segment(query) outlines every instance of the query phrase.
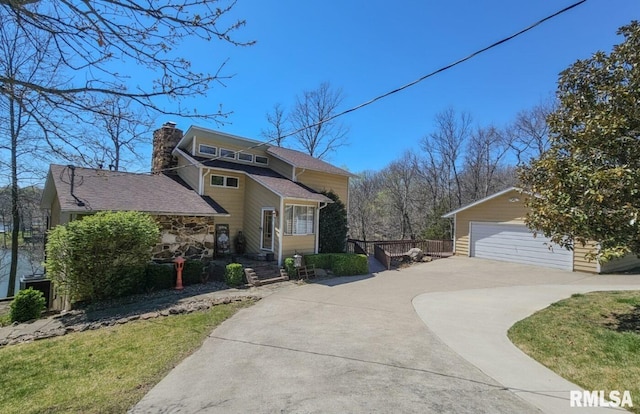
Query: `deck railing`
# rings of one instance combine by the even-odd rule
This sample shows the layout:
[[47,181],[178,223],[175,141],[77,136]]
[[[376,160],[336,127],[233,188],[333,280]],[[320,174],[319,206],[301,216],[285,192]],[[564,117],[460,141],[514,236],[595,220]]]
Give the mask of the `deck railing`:
[[400,257],[406,255],[408,251],[414,248],[419,248],[426,255],[437,258],[445,257],[451,255],[453,251],[453,240],[384,240],[366,241],[354,239],[348,239],[347,246],[349,252],[369,255],[373,254],[375,258],[389,269],[391,265],[391,259],[395,257]]

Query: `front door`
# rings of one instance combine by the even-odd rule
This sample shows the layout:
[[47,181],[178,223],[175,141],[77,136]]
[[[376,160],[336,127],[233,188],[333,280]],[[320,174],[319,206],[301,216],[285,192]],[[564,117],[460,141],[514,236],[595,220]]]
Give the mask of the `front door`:
[[273,244],[274,222],[274,210],[270,209],[262,209],[261,234],[261,249],[273,251]]

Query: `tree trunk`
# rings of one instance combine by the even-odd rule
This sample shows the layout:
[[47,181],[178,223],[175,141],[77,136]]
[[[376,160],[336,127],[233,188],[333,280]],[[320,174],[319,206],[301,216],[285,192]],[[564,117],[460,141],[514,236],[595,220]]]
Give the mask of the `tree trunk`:
[[19,196],[17,169],[17,147],[18,127],[15,122],[15,111],[13,99],[9,99],[11,138],[11,200],[12,222],[12,229],[11,260],[9,278],[8,284],[7,297],[12,297],[15,293],[15,286],[17,274],[18,254],[19,227],[20,223],[19,206],[18,194]]

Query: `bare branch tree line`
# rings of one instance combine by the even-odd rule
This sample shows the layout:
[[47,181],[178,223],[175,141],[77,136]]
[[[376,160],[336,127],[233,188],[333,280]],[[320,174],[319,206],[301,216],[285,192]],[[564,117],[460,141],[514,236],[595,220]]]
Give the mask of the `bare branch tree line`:
[[[239,30],[246,22],[230,18],[235,0],[188,0],[165,2],[99,0],[90,2],[70,0],[36,0],[20,1],[0,0],[0,176],[11,190],[12,245],[9,296],[13,295],[13,283],[16,277],[17,247],[19,238],[21,190],[29,184],[43,181],[47,165],[53,161],[118,170],[132,168],[139,157],[136,147],[145,140],[157,115],[175,115],[217,121],[227,116],[218,105],[193,109],[181,103],[196,96],[210,96],[211,88],[231,77],[224,73],[225,59],[203,71],[180,52],[184,42],[203,44],[210,41],[235,46],[248,46],[255,42],[236,39]],[[134,80],[129,70],[146,70],[147,77]]]
[[445,213],[508,187],[516,184],[516,167],[538,157],[550,147],[546,118],[554,109],[554,101],[545,101],[528,110],[522,110],[508,127],[500,129],[493,126],[475,126],[470,114],[449,108],[437,114],[434,119],[434,129],[419,141],[419,150],[407,151],[399,158],[380,171],[366,171],[351,180],[349,228],[350,237],[365,240],[424,238],[429,239],[451,239],[453,230],[449,220],[440,217]]

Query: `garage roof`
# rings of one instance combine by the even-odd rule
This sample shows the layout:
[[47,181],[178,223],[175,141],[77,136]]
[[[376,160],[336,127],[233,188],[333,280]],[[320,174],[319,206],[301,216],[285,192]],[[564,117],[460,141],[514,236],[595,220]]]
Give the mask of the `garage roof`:
[[444,218],[449,218],[454,217],[458,213],[483,203],[492,199],[496,198],[505,194],[512,191],[520,192],[519,188],[513,187],[508,188],[481,199],[459,208],[448,213],[442,216]]

